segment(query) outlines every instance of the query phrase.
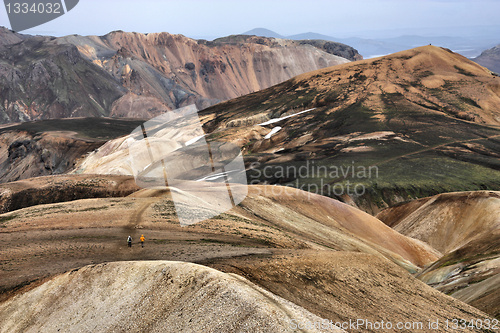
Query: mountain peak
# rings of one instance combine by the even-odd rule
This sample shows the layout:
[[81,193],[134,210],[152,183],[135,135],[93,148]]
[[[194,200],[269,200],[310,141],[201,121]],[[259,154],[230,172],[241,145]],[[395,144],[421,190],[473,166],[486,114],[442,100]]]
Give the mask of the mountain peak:
[[271,30],[264,28],[256,28],[242,33],[242,35],[253,35],[265,37],[279,38],[283,38],[285,37]]
[[[347,80],[352,79],[351,74],[364,75],[368,79],[366,83],[372,86],[378,81],[385,84],[400,85],[422,85],[427,88],[432,89],[443,87],[447,81],[450,85],[454,82],[476,80],[482,78],[489,80],[494,79],[490,71],[463,56],[445,48],[430,45],[426,45],[380,57],[368,59],[361,61],[323,69],[300,75],[295,79],[300,80],[316,77],[315,80],[319,80],[318,75],[337,73]],[[384,80],[380,80],[376,72],[383,72]],[[397,89],[400,94],[409,93],[404,89]],[[386,91],[381,88],[381,92],[392,93],[395,91]]]
[[21,35],[3,26],[0,26],[0,46],[6,45],[13,44],[20,42],[23,40],[23,35]]

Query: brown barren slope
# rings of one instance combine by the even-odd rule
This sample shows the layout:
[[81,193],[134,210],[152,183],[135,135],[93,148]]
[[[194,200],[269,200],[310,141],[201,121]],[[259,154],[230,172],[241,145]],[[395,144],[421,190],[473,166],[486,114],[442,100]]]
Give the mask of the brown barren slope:
[[54,174],[60,174],[68,171],[72,169],[78,159],[82,158],[84,154],[100,147],[103,143],[102,141],[98,142],[71,137],[73,133],[58,132],[31,133],[24,131],[16,131],[14,130],[0,133],[0,183],[15,181],[21,179]]
[[[335,251],[318,251],[305,250],[276,254],[269,258],[250,257],[238,259],[222,259],[209,264],[221,270],[238,274],[276,294],[280,295],[318,315],[336,322],[344,323],[358,319],[364,319],[370,322],[390,322],[395,326],[391,329],[376,329],[365,324],[358,327],[343,327],[350,332],[452,332],[453,330],[444,326],[446,318],[463,318],[467,320],[485,319],[484,315],[476,309],[445,295],[417,280],[401,268],[378,257],[369,254]],[[440,324],[438,329],[429,329],[428,320],[434,321],[439,320]],[[399,329],[395,327],[398,322],[410,323],[410,327]],[[423,329],[418,329],[418,323],[423,323]],[[413,327],[411,323],[417,323]]]
[[[0,215],[0,226],[2,290],[11,290],[28,282],[91,263],[122,260],[157,259],[196,261],[253,254],[268,254],[277,249],[307,249],[352,251],[368,253],[390,260],[413,272],[437,259],[440,254],[423,243],[401,235],[371,216],[332,199],[317,196],[308,198],[308,193],[290,188],[288,194],[274,195],[272,186],[251,186],[249,196],[233,210],[192,226],[181,227],[176,217],[173,203],[168,192],[144,190],[125,198],[89,199],[28,207]],[[147,247],[143,249],[135,246],[131,249],[126,248],[126,237],[131,234],[136,244],[141,234],[146,235]],[[309,199],[315,204],[314,210],[311,205]]]
[[500,313],[500,305],[498,277],[500,273],[500,193],[492,191],[476,192],[450,193],[440,195],[422,200],[417,210],[412,203],[388,209],[377,215],[384,221],[390,221],[395,225],[394,229],[405,235],[425,242],[443,253],[443,257],[417,275],[420,279],[442,291],[471,304],[488,313],[498,318]]
[[[383,325],[385,332],[429,332],[429,321],[440,323],[432,331],[449,333],[444,321],[459,317],[468,320],[492,320],[478,310],[443,294],[414,279],[404,270],[393,264],[369,254],[323,251],[295,251],[268,257],[253,258],[247,257],[217,261],[211,264],[228,274],[202,266],[179,262],[151,261],[110,263],[88,266],[58,276],[32,290],[14,297],[0,304],[0,330],[12,332],[33,332],[51,330],[78,332],[82,330],[148,332],[206,331],[211,332],[289,332],[344,331],[332,327],[333,322],[350,332],[378,332],[376,325]],[[480,330],[468,328],[463,332],[480,332]],[[320,318],[327,319],[326,326],[311,326],[326,322]],[[303,329],[296,330],[300,324]]]
[[396,212],[406,206],[411,213],[405,217],[395,226],[395,230],[410,237],[422,240],[436,249],[444,253],[450,252],[464,246],[472,240],[487,236],[500,228],[500,192],[490,191],[447,193],[435,196],[424,201],[423,205],[415,209],[412,203],[393,209],[389,209],[385,215],[385,219],[390,219],[390,212]]
[[[226,274],[207,267],[188,263],[165,261],[142,261],[114,263],[89,266],[58,276],[26,294],[17,296],[0,305],[0,332],[123,332],[293,332],[289,324],[293,320],[299,322],[321,322],[322,319],[306,310],[251,283],[242,277]],[[345,332],[344,330],[332,328],[324,330],[316,329],[310,332]]]
[[306,236],[308,240],[339,250],[359,251],[372,253],[372,250],[367,250],[366,245],[378,251],[387,257],[410,270],[414,270],[412,264],[421,267],[430,263],[439,257],[440,253],[420,242],[410,238],[404,237],[390,228],[380,221],[367,213],[336,200],[326,197],[287,187],[259,186],[252,186],[253,191],[249,192],[247,199],[240,204],[250,215],[272,223],[281,230],[288,230],[297,234]]
[[[137,270],[128,263],[110,265],[116,269],[107,272],[106,266],[89,267],[75,273],[68,273],[45,284],[53,276],[85,265],[113,261],[142,260],[180,260],[200,263],[243,276],[273,293],[304,308],[320,317],[335,321],[363,319],[396,323],[407,319],[427,325],[429,319],[443,321],[452,318],[487,319],[483,313],[424,285],[394,263],[412,271],[418,270],[417,265],[428,264],[436,260],[439,253],[422,243],[399,234],[372,216],[337,201],[291,188],[280,189],[275,186],[250,186],[249,196],[233,210],[192,226],[180,227],[168,191],[142,190],[126,198],[88,199],[29,207],[0,215],[0,269],[3,292],[0,315],[9,318],[4,325],[17,325],[19,330],[65,325],[67,314],[77,309],[100,309],[92,303],[103,298],[111,302],[109,314],[115,313],[113,306],[120,306],[109,294],[116,284],[125,291],[125,300],[129,299],[127,311],[142,313],[143,305],[158,298],[147,291],[170,287],[170,280],[155,280],[154,267],[145,266]],[[71,299],[72,305],[30,309],[33,320],[19,319],[17,309],[44,300],[64,304]],[[192,312],[185,308],[178,312],[157,307],[161,319],[179,313],[182,317]],[[106,321],[111,325],[124,325],[132,331],[139,330],[135,320],[118,322]],[[89,319],[94,312],[83,312],[79,325],[102,325]],[[145,316],[151,328],[172,323]],[[57,302],[42,295],[53,292],[55,285],[62,290]],[[141,234],[146,235],[146,245],[142,249],[137,242]],[[404,332],[427,332],[426,328],[412,327]],[[231,305],[237,310],[244,301],[237,297]],[[125,245],[128,234],[135,240],[131,249]],[[183,285],[197,287],[189,278]],[[377,331],[362,326],[358,332]],[[219,325],[235,322],[228,319]],[[183,326],[188,319],[177,322]],[[151,281],[148,276],[145,272],[152,272]],[[145,302],[133,303],[142,298]],[[203,287],[196,295],[203,294]],[[447,331],[441,326],[438,331]]]
[[142,124],[144,120],[134,119],[114,119],[102,117],[103,118],[84,118],[58,119],[20,123],[0,126],[0,183],[10,182],[28,178],[65,173],[73,169],[76,163],[88,153],[100,147],[108,140],[129,134],[133,129]]

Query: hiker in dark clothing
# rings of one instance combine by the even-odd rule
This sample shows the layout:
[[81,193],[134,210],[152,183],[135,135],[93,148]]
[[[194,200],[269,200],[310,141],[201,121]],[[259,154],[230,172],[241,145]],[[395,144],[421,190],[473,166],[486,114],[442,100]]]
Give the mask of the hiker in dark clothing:
[[128,243],[128,247],[131,247],[132,245],[132,237],[130,236],[128,236],[127,243]]

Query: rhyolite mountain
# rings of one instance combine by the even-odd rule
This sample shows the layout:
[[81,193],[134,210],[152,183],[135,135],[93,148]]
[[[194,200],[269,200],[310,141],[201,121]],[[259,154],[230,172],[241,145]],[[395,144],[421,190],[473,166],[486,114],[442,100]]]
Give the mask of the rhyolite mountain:
[[18,43],[27,38],[27,36],[12,31],[4,27],[0,26],[0,37],[1,35],[0,42],[0,47],[6,45]]
[[[243,147],[247,163],[249,180],[258,183],[289,185],[335,197],[374,213],[387,206],[413,199],[450,191],[500,189],[500,78],[487,69],[449,50],[433,46],[425,46],[379,58],[350,63],[301,75],[276,86],[211,107],[200,112],[209,138],[237,142]],[[307,174],[297,172],[301,166],[308,170]]]
[[0,40],[4,40],[0,47],[0,123],[20,122],[41,119],[107,115],[114,101],[126,93],[126,89],[107,72],[84,59],[76,47],[69,44],[58,44],[56,39],[52,37],[37,36],[21,39],[15,34],[5,29],[0,32]]
[[[306,73],[272,87],[207,108],[199,113],[208,141],[231,141],[242,146],[250,183],[246,199],[228,211],[189,227],[180,227],[171,193],[192,199],[189,193],[172,188],[139,190],[131,176],[103,176],[127,170],[127,136],[122,136],[144,121],[101,117],[47,120],[0,127],[0,169],[10,178],[65,172],[84,152],[92,150],[72,174],[27,179],[0,185],[0,241],[3,245],[0,263],[0,332],[114,330],[176,332],[189,330],[228,331],[242,330],[265,331],[291,330],[290,322],[347,322],[357,317],[373,322],[427,324],[430,318],[444,324],[458,318],[482,326],[498,317],[500,194],[500,170],[500,78],[481,66],[444,48],[426,46],[370,60],[347,63]],[[40,82],[51,87],[50,92],[71,106],[73,87],[92,96],[96,113],[114,87],[118,96],[111,106],[126,105],[135,110],[140,96],[169,105],[156,94],[156,78],[145,74],[160,63],[153,48],[143,55],[106,55],[107,45],[102,37],[89,37],[95,44],[76,44],[74,35],[60,39],[14,35],[2,48],[10,58],[5,68],[12,71],[15,63],[24,68],[16,78],[24,94],[23,75],[43,70],[26,66],[11,50],[42,63],[63,79],[52,87],[50,78]],[[221,44],[247,48],[249,39],[260,45],[289,42],[245,36],[229,36]],[[435,193],[478,189],[488,190],[448,193],[397,205],[401,202]],[[127,54],[141,51],[118,39]],[[363,194],[348,193],[348,184],[362,187]],[[137,245],[140,234],[146,234],[146,248]],[[130,234],[136,243],[129,249],[124,241]],[[373,214],[392,205],[375,217],[352,206],[356,206]],[[150,36],[126,33],[124,39]],[[374,328],[362,327],[362,332],[377,332]],[[125,70],[132,77],[118,80]],[[466,332],[484,331],[468,326]],[[343,200],[348,204],[309,191]],[[140,87],[141,95],[130,92]],[[153,116],[160,108],[147,111]],[[435,331],[448,331],[443,325]]]
[[[280,302],[263,303],[262,291],[248,293],[248,286],[256,285],[302,307],[319,316],[335,322],[358,318],[396,322],[407,320],[425,321],[431,316],[442,321],[458,318],[489,320],[487,315],[422,283],[410,274],[420,272],[441,257],[440,253],[422,241],[401,235],[376,218],[333,199],[289,188],[277,194],[276,186],[264,185],[249,186],[248,197],[232,210],[186,228],[179,225],[169,190],[141,190],[126,196],[133,184],[133,177],[83,175],[41,177],[2,185],[2,201],[10,212],[0,215],[0,240],[4,245],[0,286],[0,330],[15,332],[57,330],[80,332],[85,327],[132,327],[136,314],[155,327],[161,324],[168,328],[177,323],[191,327],[192,322],[203,323],[203,328],[215,324],[209,315],[222,308],[233,313],[244,308],[248,320],[248,309],[254,301],[261,304],[254,309],[271,307],[274,314],[284,307],[272,308]],[[178,261],[188,261],[216,268],[232,275],[215,277],[205,266],[195,269],[201,274],[192,274],[192,269],[168,270],[173,263],[177,268],[194,266]],[[142,233],[147,237],[145,248],[134,245],[128,250],[124,241],[129,234],[136,240]],[[245,283],[226,289],[223,282],[228,279]],[[119,196],[115,198],[94,198],[107,190]],[[106,320],[96,321],[100,309],[105,312]],[[131,312],[122,312],[125,302]],[[157,260],[176,260],[171,264]],[[233,323],[231,316],[222,322]],[[362,332],[377,332],[369,327]],[[273,314],[261,316],[260,322]],[[70,322],[59,320],[68,317]],[[237,295],[251,297],[242,299]]]
[[348,62],[348,60],[336,54],[352,54],[349,46],[335,48],[305,44],[295,41],[259,37],[225,38],[212,42],[163,33],[140,34],[116,31],[100,37],[74,35],[57,38],[53,37],[21,35],[1,27],[0,32],[0,123],[7,123],[46,119],[76,117],[98,117],[102,116],[148,118],[179,107],[195,103],[202,108],[268,87],[305,72]]

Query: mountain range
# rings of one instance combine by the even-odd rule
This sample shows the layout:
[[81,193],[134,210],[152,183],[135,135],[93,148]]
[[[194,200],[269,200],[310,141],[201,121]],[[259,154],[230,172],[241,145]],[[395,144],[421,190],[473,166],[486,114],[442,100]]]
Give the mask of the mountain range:
[[[246,95],[201,111],[200,115],[208,140],[233,141],[243,148],[249,181],[255,183],[287,185],[318,192],[352,204],[372,214],[400,202],[450,191],[496,189],[500,185],[498,157],[500,77],[460,55],[439,47],[426,46],[380,58],[349,63],[306,74],[252,94]],[[71,146],[76,154],[60,151],[50,140],[64,123],[51,122],[13,127],[2,128],[5,154],[2,160],[4,167],[1,178],[5,182],[36,176],[67,172],[73,169],[78,173],[133,174],[124,165],[128,165],[126,136],[104,144],[106,127],[118,129],[117,133],[106,137],[110,140],[133,129],[138,122],[117,123],[109,119],[102,119],[102,126],[86,130],[86,135],[65,134],[65,140],[76,140]],[[324,177],[311,173],[304,177],[292,172],[284,172],[285,167],[298,169],[302,166],[330,174]],[[65,123],[77,133],[93,121],[70,122]],[[358,194],[352,192],[349,184],[359,187]],[[355,170],[373,172],[357,176]],[[90,153],[83,159],[76,158],[84,152]],[[43,152],[44,159],[37,157]]]
[[441,291],[490,313],[496,317],[500,316],[499,270],[500,236],[500,205],[499,192],[482,191],[477,192],[446,193],[435,197],[425,198],[385,210],[376,216],[402,234],[422,241],[444,254],[440,259],[420,272],[417,277],[423,281]]
[[116,117],[150,118],[169,110],[195,103],[201,108],[274,85],[301,73],[350,61],[334,53],[350,55],[354,58],[359,55],[349,47],[340,44],[336,47],[321,45],[316,46],[296,41],[279,41],[262,37],[224,38],[211,42],[201,40],[197,41],[183,36],[165,33],[143,34],[116,31],[101,37],[72,35],[58,38],[43,36],[20,35],[4,28],[0,28],[0,123],[8,123],[57,118],[111,116]]

